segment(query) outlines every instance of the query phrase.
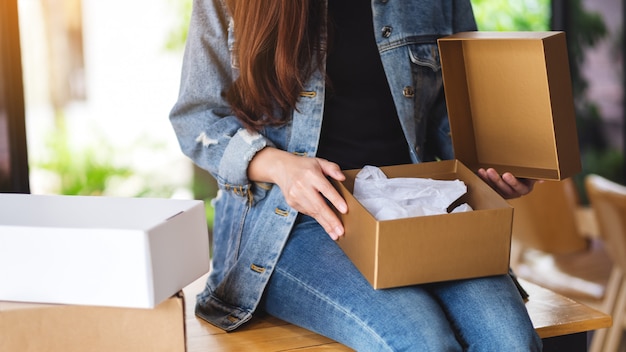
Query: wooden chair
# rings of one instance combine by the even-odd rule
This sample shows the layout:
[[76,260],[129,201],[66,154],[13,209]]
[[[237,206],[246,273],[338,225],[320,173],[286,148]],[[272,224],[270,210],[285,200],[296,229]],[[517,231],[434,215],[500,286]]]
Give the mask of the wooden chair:
[[598,224],[600,236],[607,243],[606,250],[614,264],[614,271],[619,278],[620,283],[617,298],[612,310],[609,314],[613,316],[613,326],[608,329],[603,346],[602,351],[617,351],[625,326],[624,322],[626,310],[626,281],[624,277],[626,270],[626,186],[618,184],[598,175],[590,175],[585,178],[585,187]]
[[581,232],[577,220],[576,213],[580,207],[579,197],[573,179],[567,179],[562,181],[546,181],[536,184],[533,192],[523,197],[511,200],[510,204],[514,207],[514,214],[513,233],[515,240],[519,241],[524,247],[531,248],[553,254],[566,254],[584,251],[589,248],[589,236]]
[[[613,270],[614,266],[606,252],[606,242],[597,236],[596,224],[592,223],[594,218],[589,216],[590,208],[582,207],[573,179],[567,179],[562,181],[546,181],[536,184],[534,190],[529,195],[509,201],[514,208],[513,229],[512,233],[515,250],[512,255],[511,265],[519,277],[538,284],[563,295],[582,302],[608,314],[613,310],[621,278],[619,273]],[[600,352],[606,333],[605,329],[594,333],[590,352]]]

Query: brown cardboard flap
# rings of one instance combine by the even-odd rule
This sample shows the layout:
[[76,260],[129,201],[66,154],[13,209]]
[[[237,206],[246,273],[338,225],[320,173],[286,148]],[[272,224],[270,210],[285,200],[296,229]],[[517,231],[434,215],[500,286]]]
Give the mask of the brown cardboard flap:
[[471,169],[493,167],[501,173],[508,171],[519,177],[560,180],[572,176],[580,171],[581,167],[565,36],[564,32],[467,32],[439,39],[439,45],[444,83],[455,156]]

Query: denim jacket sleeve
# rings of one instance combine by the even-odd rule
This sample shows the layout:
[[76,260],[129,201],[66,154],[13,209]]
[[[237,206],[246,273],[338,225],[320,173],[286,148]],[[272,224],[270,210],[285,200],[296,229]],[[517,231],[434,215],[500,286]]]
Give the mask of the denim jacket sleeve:
[[183,153],[189,157],[200,167],[210,172],[216,178],[219,188],[232,192],[246,200],[251,200],[251,186],[247,176],[247,168],[255,153],[272,143],[260,134],[246,130],[237,118],[233,115],[224,95],[236,77],[237,71],[232,62],[232,22],[222,0],[194,0],[193,9],[183,61],[179,97],[170,114],[170,120],[176,134]]

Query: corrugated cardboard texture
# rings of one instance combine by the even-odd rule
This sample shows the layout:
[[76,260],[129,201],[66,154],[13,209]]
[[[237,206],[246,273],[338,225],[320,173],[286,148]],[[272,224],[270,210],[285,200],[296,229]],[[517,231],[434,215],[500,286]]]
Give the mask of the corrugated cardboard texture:
[[179,352],[186,351],[185,332],[184,301],[181,291],[178,295],[166,300],[153,309],[118,308],[68,305],[40,305],[0,302],[0,351],[5,352]]
[[456,158],[473,170],[483,167],[493,167],[501,173],[508,171],[519,177],[558,180],[572,176],[580,171],[581,167],[565,36],[563,32],[467,32],[439,39],[439,44],[446,97]]

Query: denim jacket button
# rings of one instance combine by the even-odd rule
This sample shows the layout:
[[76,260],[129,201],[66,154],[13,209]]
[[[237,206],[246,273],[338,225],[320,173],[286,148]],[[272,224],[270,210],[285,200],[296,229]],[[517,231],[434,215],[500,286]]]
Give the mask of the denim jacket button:
[[381,31],[384,38],[389,38],[391,36],[392,28],[391,26],[384,26]]
[[386,4],[388,1],[389,0],[381,0],[381,3]]
[[411,86],[405,86],[403,90],[403,95],[408,98],[411,98],[415,96],[415,91],[413,87]]

